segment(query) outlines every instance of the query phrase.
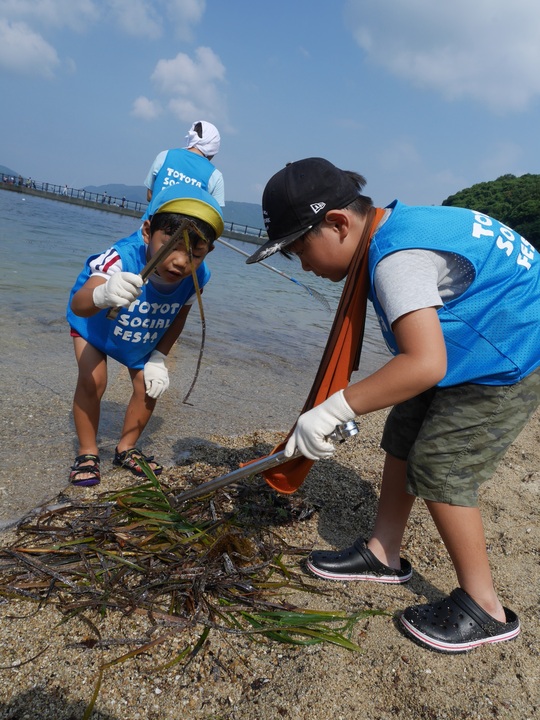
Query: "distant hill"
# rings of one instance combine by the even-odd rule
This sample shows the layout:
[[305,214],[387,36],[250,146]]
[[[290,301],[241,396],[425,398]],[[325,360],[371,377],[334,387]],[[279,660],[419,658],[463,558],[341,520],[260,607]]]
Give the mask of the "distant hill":
[[261,205],[257,204],[232,201],[226,201],[224,212],[224,218],[226,222],[232,222],[236,224],[243,224],[253,228],[264,228],[264,224]]
[[0,174],[17,177],[19,176],[19,173],[5,166],[1,165],[0,166]]
[[91,185],[83,186],[86,191],[95,193],[100,195],[105,192],[110,196],[120,198],[124,197],[128,200],[141,203],[146,204],[146,187],[142,186],[130,186],[122,184],[116,184],[111,183],[98,186]]
[[[226,222],[230,222],[255,228],[264,228],[262,209],[259,204],[231,201],[227,200],[224,210],[224,218]],[[146,203],[146,187],[142,186],[131,186],[120,184],[105,184],[107,185],[96,186],[90,185],[83,188],[89,192],[100,194],[104,192],[113,197],[121,198],[123,197],[134,202]]]

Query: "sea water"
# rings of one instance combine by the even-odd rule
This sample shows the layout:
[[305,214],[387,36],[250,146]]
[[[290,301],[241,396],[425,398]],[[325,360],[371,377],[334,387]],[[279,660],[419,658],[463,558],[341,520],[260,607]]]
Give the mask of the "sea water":
[[[294,423],[312,385],[324,349],[342,287],[302,272],[299,264],[274,255],[267,263],[326,296],[330,311],[297,284],[260,265],[248,266],[240,254],[218,243],[207,259],[213,277],[203,291],[204,326],[200,319],[198,303],[194,305],[181,336],[170,357],[171,388],[159,402],[142,440],[144,450],[157,454],[167,468],[195,444],[222,436],[250,434],[265,429],[285,431]],[[0,465],[0,529],[16,521],[27,511],[49,501],[66,487],[69,464],[78,451],[71,407],[78,374],[65,313],[70,290],[89,255],[101,252],[139,227],[139,219],[0,189],[0,438],[3,456]],[[103,469],[110,468],[130,391],[128,375],[119,363],[109,362],[107,391],[102,402],[98,439]],[[387,354],[372,315],[368,317],[360,370],[352,378],[367,374],[386,362]],[[239,248],[251,254],[256,246],[232,241]],[[195,388],[187,403],[183,401],[190,386]],[[204,338],[204,351],[200,362],[200,349]]]
[[[111,246],[115,241],[132,233],[140,224],[139,219],[8,191],[0,191],[0,295],[2,338],[4,348],[16,345],[18,336],[30,337],[38,327],[40,338],[49,328],[51,333],[68,332],[64,314],[70,290],[87,257]],[[316,364],[322,354],[342,289],[342,284],[334,284],[303,272],[298,262],[276,255],[269,258],[268,264],[325,296],[330,306],[330,311],[303,287],[260,265],[247,266],[243,256],[216,242],[215,250],[206,259],[213,275],[203,294],[207,345],[214,355],[228,360],[245,361],[254,366],[267,364],[274,357],[287,362],[291,372],[302,372],[302,366]],[[368,315],[360,370],[364,376],[381,365],[389,358],[370,307]],[[252,244],[226,240],[246,252],[252,253],[256,247]],[[45,350],[54,355],[53,337]],[[191,314],[198,311],[196,303]]]

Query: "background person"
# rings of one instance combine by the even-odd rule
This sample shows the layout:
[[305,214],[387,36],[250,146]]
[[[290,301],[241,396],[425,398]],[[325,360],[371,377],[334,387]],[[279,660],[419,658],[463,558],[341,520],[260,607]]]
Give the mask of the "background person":
[[214,125],[206,121],[196,121],[191,127],[186,137],[186,147],[166,150],[159,153],[152,164],[144,183],[147,188],[147,199],[149,203],[154,194],[166,187],[176,184],[194,185],[210,193],[221,207],[225,206],[224,182],[222,173],[210,162],[220,149],[220,134]]

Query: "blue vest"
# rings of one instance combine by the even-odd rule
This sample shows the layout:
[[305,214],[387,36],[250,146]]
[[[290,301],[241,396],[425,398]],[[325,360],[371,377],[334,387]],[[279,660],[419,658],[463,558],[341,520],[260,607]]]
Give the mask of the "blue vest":
[[[185,184],[189,186],[195,186],[208,192],[208,182],[216,168],[208,159],[186,149],[171,149],[167,153],[163,164],[156,176],[152,190],[152,197],[154,197],[163,189],[178,184]],[[148,218],[147,211],[142,218],[143,221]]]
[[383,257],[396,251],[412,248],[458,253],[468,259],[474,267],[475,277],[468,289],[460,296],[446,303],[438,311],[447,351],[448,370],[439,386],[452,386],[464,383],[493,385],[514,384],[540,365],[540,255],[533,246],[514,231],[488,216],[466,209],[450,207],[409,207],[395,200],[389,207],[393,210],[387,221],[374,235],[369,250],[370,294],[384,337],[391,352],[398,355],[397,343],[381,306],[373,291],[376,266]]
[[[107,308],[90,317],[78,317],[71,309],[71,301],[73,296],[89,278],[91,273],[89,263],[97,254],[87,259],[84,269],[77,279],[70,295],[66,316],[70,326],[92,345],[107,355],[130,368],[138,369],[142,368],[180,310],[195,291],[193,280],[191,276],[184,279],[172,293],[161,293],[150,282],[144,283],[140,297],[127,308],[122,308],[115,320],[107,320]],[[113,246],[121,257],[123,271],[139,274],[146,263],[146,253],[147,247],[139,230],[130,236],[119,241]],[[204,287],[210,278],[210,271],[204,261],[197,270],[197,277],[200,288]]]

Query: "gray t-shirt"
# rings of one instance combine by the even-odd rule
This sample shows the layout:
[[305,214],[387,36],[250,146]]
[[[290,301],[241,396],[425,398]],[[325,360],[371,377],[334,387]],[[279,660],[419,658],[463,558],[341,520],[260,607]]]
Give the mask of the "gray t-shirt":
[[449,252],[438,252],[421,249],[408,249],[395,252],[382,259],[376,267],[374,279],[375,292],[391,326],[400,317],[407,313],[427,307],[440,307],[446,302],[459,296],[467,289],[474,278],[474,266],[463,256]]

